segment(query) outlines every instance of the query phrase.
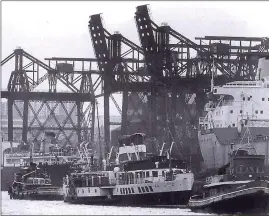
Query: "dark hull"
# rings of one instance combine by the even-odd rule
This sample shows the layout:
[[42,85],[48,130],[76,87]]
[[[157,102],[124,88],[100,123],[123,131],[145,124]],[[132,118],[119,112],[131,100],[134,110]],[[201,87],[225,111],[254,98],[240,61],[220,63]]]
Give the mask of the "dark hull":
[[244,213],[268,213],[269,211],[269,194],[267,194],[262,191],[258,191],[258,192],[251,194],[244,195],[230,199],[224,200],[206,205],[202,207],[192,207],[191,209],[194,211],[204,212],[211,213],[235,213],[239,212]]
[[80,204],[98,204],[102,205],[104,204],[108,205],[131,206],[145,206],[172,205],[185,205],[187,204],[191,194],[191,191],[184,191],[182,192],[167,192],[163,193],[145,194],[136,194],[119,196],[115,196],[110,199],[106,197],[102,197],[80,198],[66,201],[66,202]]
[[[70,164],[55,164],[53,165],[46,165],[38,166],[42,169],[46,170],[46,171],[50,176],[52,183],[53,186],[62,187],[63,179],[63,177],[67,175],[71,170]],[[3,191],[7,191],[9,186],[11,185],[14,179],[14,173],[16,173],[20,171],[20,167],[3,167],[1,170],[1,190]]]
[[10,195],[10,199],[14,199],[27,200],[63,200],[63,196],[61,195],[42,195],[34,194],[30,194],[24,193],[26,194],[18,193],[20,194],[16,194]]

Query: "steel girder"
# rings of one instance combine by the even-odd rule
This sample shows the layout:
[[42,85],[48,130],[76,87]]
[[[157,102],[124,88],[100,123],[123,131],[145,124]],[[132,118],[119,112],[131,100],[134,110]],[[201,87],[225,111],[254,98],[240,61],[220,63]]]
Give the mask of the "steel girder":
[[213,55],[218,59],[234,74],[236,80],[254,80],[256,75],[258,63],[258,59],[261,57],[268,56],[269,54],[269,39],[260,37],[238,37],[216,36],[206,36],[202,38],[198,37],[194,39],[199,40],[199,46],[202,48],[212,52]]

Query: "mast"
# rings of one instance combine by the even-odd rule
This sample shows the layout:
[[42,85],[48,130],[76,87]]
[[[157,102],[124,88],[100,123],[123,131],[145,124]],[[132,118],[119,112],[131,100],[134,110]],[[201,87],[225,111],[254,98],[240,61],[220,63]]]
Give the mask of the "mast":
[[30,165],[33,161],[33,156],[32,158],[33,150],[33,142],[31,142],[31,143],[30,147],[31,145],[30,150]]
[[211,92],[213,92],[214,86],[214,74],[216,70],[214,59],[213,60],[212,70],[211,77]]

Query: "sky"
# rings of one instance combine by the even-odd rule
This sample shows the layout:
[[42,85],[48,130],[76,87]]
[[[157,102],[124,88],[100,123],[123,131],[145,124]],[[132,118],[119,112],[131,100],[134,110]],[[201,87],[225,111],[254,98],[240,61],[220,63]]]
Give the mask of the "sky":
[[[45,62],[44,58],[49,57],[94,57],[91,41],[89,34],[88,27],[89,16],[93,14],[102,13],[103,20],[105,28],[112,33],[118,30],[125,36],[139,45],[138,36],[134,20],[135,7],[139,5],[149,4],[153,20],[158,24],[162,22],[167,22],[173,28],[194,41],[194,37],[209,35],[250,36],[264,37],[269,36],[269,28],[267,27],[269,18],[269,2],[263,1],[255,1],[237,2],[233,1],[187,2],[180,1],[176,2],[162,1],[154,2],[146,1],[140,2],[134,1],[126,2],[109,2],[101,1],[97,2],[75,1],[43,1],[39,2],[29,1],[12,2],[4,1],[2,4],[2,59],[11,54],[15,48],[20,47],[37,58]],[[1,79],[2,83],[2,88],[6,88],[9,77],[14,67],[12,61],[3,66]],[[118,114],[117,110],[112,106],[111,114]],[[102,100],[100,99],[100,106],[102,106]],[[44,84],[41,89],[45,87]]]

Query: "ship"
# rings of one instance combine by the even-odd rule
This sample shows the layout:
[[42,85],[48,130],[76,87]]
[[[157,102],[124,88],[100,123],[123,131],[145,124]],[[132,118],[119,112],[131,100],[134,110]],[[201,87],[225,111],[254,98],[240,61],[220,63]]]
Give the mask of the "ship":
[[30,164],[23,164],[20,169],[20,172],[14,174],[14,178],[13,182],[9,188],[8,193],[11,199],[20,199],[41,200],[62,200],[62,191],[61,187],[56,187],[52,185],[51,180],[48,174],[43,170],[38,167],[36,163],[31,162],[32,157],[30,156]]
[[258,155],[253,145],[249,141],[246,145],[235,150],[231,150],[229,157],[230,159],[228,164],[219,169],[218,175],[211,176],[206,178],[206,181],[199,193],[191,197],[187,207],[191,208],[194,211],[201,211],[217,213],[265,213],[269,211],[269,176],[265,172],[265,155]]
[[6,148],[3,152],[3,159],[1,167],[1,190],[4,191],[8,190],[9,185],[13,180],[14,173],[16,173],[20,171],[22,165],[30,162],[30,153],[32,156],[32,161],[38,165],[40,169],[44,169],[50,176],[53,186],[62,186],[62,178],[68,173],[72,171],[72,164],[80,159],[77,147],[73,147],[69,145],[64,145],[60,146],[55,139],[55,134],[52,132],[45,132],[43,138],[39,143],[35,138],[31,143],[27,143],[21,142],[16,144],[16,143],[11,144],[10,148]]
[[198,139],[201,152],[203,159],[203,163],[204,170],[214,170],[226,165],[229,159],[228,154],[231,149],[236,149],[240,148],[247,143],[247,138],[242,139],[243,135],[248,127],[251,135],[253,144],[257,150],[258,154],[265,155],[265,164],[267,168],[269,164],[269,112],[268,108],[269,104],[269,58],[259,58],[258,69],[255,80],[249,81],[233,81],[221,86],[216,86],[212,85],[212,90],[208,95],[209,101],[205,106],[204,115],[199,118]]
[[112,148],[107,159],[103,159],[103,169],[98,171],[91,171],[89,163],[88,168],[78,172],[74,172],[64,178],[63,183],[63,193],[65,202],[73,203],[94,204],[106,204],[113,203],[113,205],[144,206],[179,205],[187,204],[190,197],[194,179],[194,175],[188,168],[185,162],[178,158],[172,158],[171,155],[173,144],[172,142],[169,152],[163,155],[162,149],[159,155],[155,155],[147,153],[146,146],[144,142],[146,135],[141,133],[135,133],[135,134],[123,136],[119,141],[119,147],[117,152],[115,162],[111,161]]

